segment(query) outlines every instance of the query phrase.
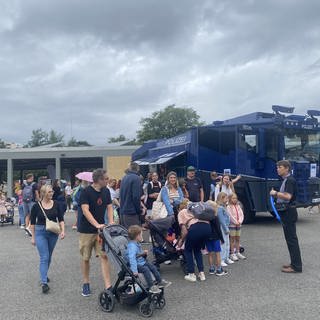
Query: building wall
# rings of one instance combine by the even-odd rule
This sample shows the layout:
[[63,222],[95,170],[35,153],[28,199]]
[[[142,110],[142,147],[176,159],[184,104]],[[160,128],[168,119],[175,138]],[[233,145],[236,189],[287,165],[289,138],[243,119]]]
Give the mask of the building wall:
[[106,169],[108,173],[108,176],[117,179],[121,179],[124,175],[125,170],[127,169],[129,164],[131,160],[131,156],[109,156],[107,157],[106,158]]

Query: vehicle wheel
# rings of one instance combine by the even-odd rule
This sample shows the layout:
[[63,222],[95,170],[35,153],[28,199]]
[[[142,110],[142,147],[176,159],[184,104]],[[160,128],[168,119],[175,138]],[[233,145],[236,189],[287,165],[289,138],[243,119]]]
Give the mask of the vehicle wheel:
[[104,291],[100,294],[99,299],[100,305],[103,311],[106,312],[112,312],[114,308],[115,303],[115,299],[113,293],[109,291]]
[[139,311],[142,316],[148,318],[146,317],[151,317],[153,313],[154,309],[154,307],[153,303],[145,302],[141,302],[139,306]]
[[256,213],[255,211],[252,211],[249,205],[248,201],[243,201],[242,204],[244,209],[243,214],[244,212],[244,219],[243,223],[246,224],[248,224],[254,222]]

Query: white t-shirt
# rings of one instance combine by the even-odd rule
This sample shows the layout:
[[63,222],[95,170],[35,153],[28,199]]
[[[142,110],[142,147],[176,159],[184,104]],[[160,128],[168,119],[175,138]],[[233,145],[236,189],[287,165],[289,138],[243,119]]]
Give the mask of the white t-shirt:
[[109,191],[110,191],[111,199],[111,200],[119,198],[119,195],[117,191],[112,188],[108,187]]
[[65,194],[69,196],[72,194],[72,190],[71,186],[66,186],[65,189]]
[[221,187],[221,191],[220,188],[220,184],[217,184],[215,190],[215,200],[216,202],[219,193],[222,192],[226,193],[228,196],[232,195],[233,191],[231,187],[225,187],[227,186],[223,184]]

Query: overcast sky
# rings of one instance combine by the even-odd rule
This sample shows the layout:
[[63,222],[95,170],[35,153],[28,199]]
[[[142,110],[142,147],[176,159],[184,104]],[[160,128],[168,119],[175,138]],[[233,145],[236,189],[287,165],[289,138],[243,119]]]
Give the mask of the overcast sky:
[[27,142],[34,128],[53,129],[63,133],[68,141],[71,135],[98,145],[104,145],[109,137],[124,134],[132,139],[138,127],[139,119],[170,104],[193,107],[206,122],[226,119],[237,115],[258,111],[270,111],[272,104],[295,106],[297,112],[304,114],[309,106],[320,108],[320,0],[226,1],[174,0],[19,0],[0,0],[0,105],[1,113],[0,138],[6,141]]

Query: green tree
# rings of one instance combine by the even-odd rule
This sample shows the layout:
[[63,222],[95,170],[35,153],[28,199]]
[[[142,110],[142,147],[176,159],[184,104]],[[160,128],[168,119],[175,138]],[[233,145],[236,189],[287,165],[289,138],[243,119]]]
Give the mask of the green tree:
[[190,108],[183,108],[175,107],[175,105],[170,105],[164,109],[159,111],[154,112],[150,117],[142,118],[139,124],[143,127],[137,133],[138,142],[142,143],[149,140],[163,138],[169,138],[181,134],[191,128],[195,126],[203,125],[203,122],[199,121],[200,117],[194,109]]
[[108,138],[108,143],[112,143],[123,142],[127,140],[127,138],[122,134],[121,134],[117,137],[112,137]]
[[67,146],[70,147],[75,147],[88,146],[92,146],[86,141],[79,141],[77,140],[73,137],[68,141]]
[[1,139],[0,140],[0,149],[2,149],[6,148],[6,146],[5,142]]
[[40,128],[32,131],[32,135],[30,139],[25,147],[35,147],[50,144],[62,142],[63,144],[63,140],[64,136],[54,130],[50,130],[50,132],[48,133]]
[[48,143],[51,144],[62,142],[63,142],[64,136],[63,134],[59,133],[54,130],[51,129],[48,135]]
[[40,128],[32,131],[32,135],[26,146],[27,147],[35,147],[43,145],[48,144],[48,133]]

